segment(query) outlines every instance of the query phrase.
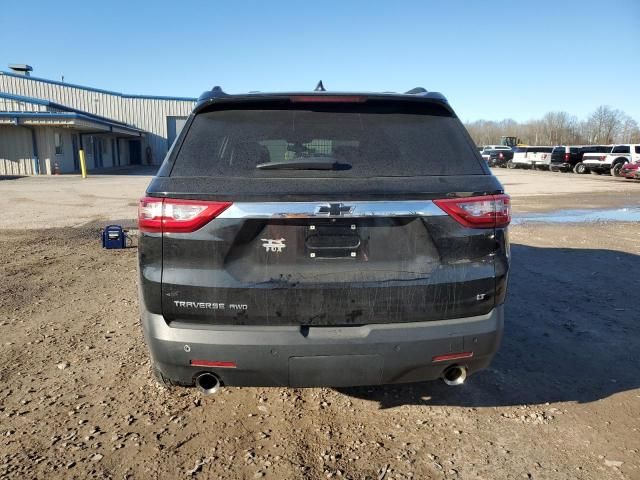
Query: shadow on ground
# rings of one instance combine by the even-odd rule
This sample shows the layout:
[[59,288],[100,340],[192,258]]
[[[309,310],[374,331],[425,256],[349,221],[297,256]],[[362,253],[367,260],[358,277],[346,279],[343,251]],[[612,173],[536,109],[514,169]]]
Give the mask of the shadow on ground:
[[397,386],[347,388],[338,390],[347,395],[379,402],[381,408],[389,408],[406,404],[422,405],[495,406],[510,406],[551,402],[591,402],[640,387],[640,321],[638,289],[640,270],[640,256],[611,250],[540,248],[512,244],[512,265],[506,309],[505,333],[502,345],[490,368],[471,377],[460,387],[448,387],[439,381]]

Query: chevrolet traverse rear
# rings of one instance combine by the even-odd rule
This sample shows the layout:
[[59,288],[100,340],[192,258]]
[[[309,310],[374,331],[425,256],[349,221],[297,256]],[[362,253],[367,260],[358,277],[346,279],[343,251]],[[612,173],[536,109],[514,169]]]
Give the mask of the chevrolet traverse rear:
[[218,86],[202,96],[139,204],[139,281],[142,324],[157,378],[163,383],[197,387],[211,393],[221,385],[252,386],[356,386],[420,381],[441,378],[453,386],[489,364],[501,340],[509,257],[507,226],[510,220],[510,203],[500,183],[491,173],[444,96],[418,88],[405,94],[313,93],[227,95]]

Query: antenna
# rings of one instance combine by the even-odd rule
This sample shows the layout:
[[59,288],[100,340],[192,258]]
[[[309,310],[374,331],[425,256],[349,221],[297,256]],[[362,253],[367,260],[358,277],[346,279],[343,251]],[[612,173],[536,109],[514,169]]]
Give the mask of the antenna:
[[323,84],[322,80],[320,80],[316,86],[314,90],[314,91],[319,92],[325,92],[326,90]]

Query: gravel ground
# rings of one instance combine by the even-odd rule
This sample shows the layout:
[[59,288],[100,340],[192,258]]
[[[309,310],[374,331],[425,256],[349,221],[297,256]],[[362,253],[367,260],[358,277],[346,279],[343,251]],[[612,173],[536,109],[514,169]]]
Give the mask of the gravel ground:
[[135,250],[105,251],[100,248],[97,228],[87,227],[0,231],[0,478],[251,478],[454,479],[640,479],[640,324],[637,309],[637,284],[640,267],[640,225],[622,222],[566,225],[522,224],[511,228],[513,263],[507,306],[507,323],[503,345],[490,369],[469,378],[464,386],[452,389],[439,382],[386,387],[338,389],[226,388],[213,397],[202,397],[193,389],[165,389],[153,382],[137,316]]
[[[90,175],[87,180],[75,175],[28,177],[11,180],[0,180],[0,210],[4,212],[0,222],[0,228],[33,229],[83,225],[89,222],[108,222],[136,218],[137,201],[144,193],[153,172],[148,166],[117,175]],[[511,170],[498,168],[493,170],[513,199],[515,208],[520,212],[541,211],[562,208],[599,208],[636,203],[640,192],[640,182],[606,176],[567,174],[525,170]]]

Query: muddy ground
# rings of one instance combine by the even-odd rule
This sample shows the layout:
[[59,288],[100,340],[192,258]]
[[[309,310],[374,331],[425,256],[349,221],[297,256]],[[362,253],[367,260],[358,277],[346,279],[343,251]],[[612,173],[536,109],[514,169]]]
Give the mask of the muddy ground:
[[640,318],[637,293],[640,274],[640,226],[636,223],[597,223],[569,225],[521,224],[511,228],[513,262],[507,306],[507,322],[503,345],[490,369],[469,378],[464,387],[450,388],[439,382],[374,388],[330,389],[226,388],[213,397],[202,397],[193,389],[163,389],[153,382],[137,316],[135,250],[102,251],[95,227],[37,230],[0,230],[0,478],[232,478],[314,479],[335,478],[368,479],[640,479]]

